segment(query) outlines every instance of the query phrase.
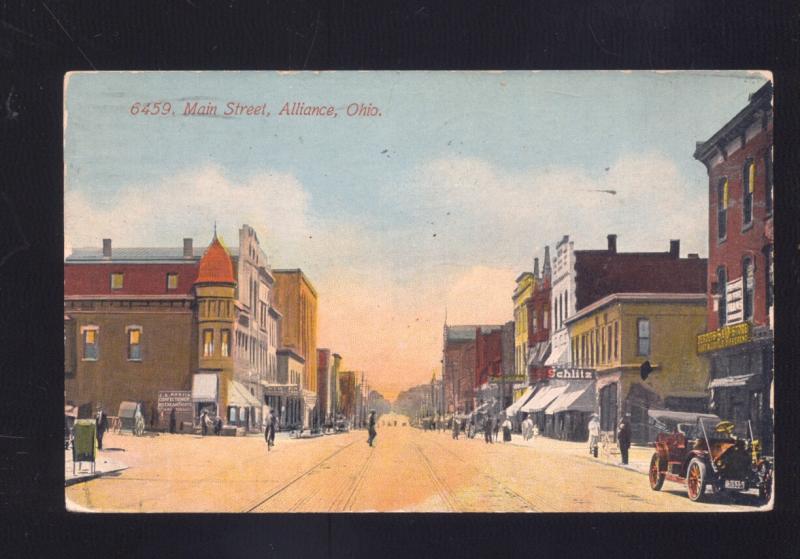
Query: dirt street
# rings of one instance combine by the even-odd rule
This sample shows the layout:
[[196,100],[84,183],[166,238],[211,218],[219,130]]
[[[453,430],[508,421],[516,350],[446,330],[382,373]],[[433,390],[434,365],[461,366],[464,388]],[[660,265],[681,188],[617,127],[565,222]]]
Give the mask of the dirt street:
[[379,426],[375,448],[367,446],[365,431],[303,439],[291,439],[282,435],[269,453],[262,437],[224,437],[162,434],[137,438],[129,435],[107,434],[103,453],[130,467],[119,474],[66,487],[67,504],[76,510],[87,509],[110,512],[342,512],[355,511],[464,512],[663,512],[755,511],[757,503],[744,495],[735,500],[710,494],[707,503],[690,503],[683,486],[667,482],[661,492],[650,491],[646,475],[601,463],[578,452],[578,445],[540,438],[529,447],[506,443],[486,444],[482,438],[453,440],[449,431],[433,432],[400,426],[404,418],[398,418],[398,426]]

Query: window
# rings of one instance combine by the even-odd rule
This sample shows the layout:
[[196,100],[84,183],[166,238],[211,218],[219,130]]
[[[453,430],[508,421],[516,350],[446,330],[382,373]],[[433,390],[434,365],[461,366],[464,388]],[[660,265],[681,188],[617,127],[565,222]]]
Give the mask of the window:
[[752,320],[754,303],[753,299],[754,291],[754,282],[755,278],[753,260],[749,257],[744,257],[742,268],[743,286],[743,312],[745,320]]
[[83,360],[98,360],[98,334],[99,332],[97,327],[87,327],[83,329]]
[[727,178],[723,178],[718,182],[717,193],[717,209],[718,231],[718,239],[721,240],[725,239],[727,234],[727,218],[728,196],[728,182]]
[[221,355],[224,357],[230,357],[230,330],[224,328],[221,332]]
[[641,318],[637,320],[638,336],[638,351],[637,355],[646,356],[650,354],[651,340],[650,323],[648,319]]
[[772,212],[773,208],[773,152],[774,146],[771,146],[764,157],[765,169],[765,209],[768,214]]
[[167,273],[167,290],[173,290],[177,289],[178,285],[178,273]]
[[753,160],[749,159],[745,163],[743,170],[743,225],[746,226],[752,224],[753,204],[753,195],[755,183],[755,165]]
[[123,289],[123,273],[111,273],[111,289],[114,290]]
[[613,345],[612,330],[612,326],[608,324],[607,329],[607,339],[608,347],[607,345],[608,350],[607,355],[607,362],[610,362],[612,359],[612,349]]
[[128,360],[137,361],[141,360],[141,335],[142,331],[140,327],[127,327],[128,341]]
[[773,270],[774,266],[772,253],[773,249],[773,245],[769,245],[764,247],[763,251],[765,259],[765,269],[766,275],[765,279],[766,305],[768,308],[773,306],[773,298],[774,274]]
[[214,352],[213,335],[213,330],[207,329],[203,331],[203,357],[209,357],[213,356]]
[[718,317],[719,327],[725,326],[727,319],[726,311],[727,307],[726,291],[727,281],[727,275],[725,267],[720,266],[717,270],[717,286],[716,293],[718,297]]
[[618,321],[614,321],[614,358],[617,359],[619,358],[619,340],[618,325]]
[[565,305],[563,313],[564,317],[564,319],[568,318],[569,301],[568,300],[568,290],[564,292],[564,299],[563,301]]

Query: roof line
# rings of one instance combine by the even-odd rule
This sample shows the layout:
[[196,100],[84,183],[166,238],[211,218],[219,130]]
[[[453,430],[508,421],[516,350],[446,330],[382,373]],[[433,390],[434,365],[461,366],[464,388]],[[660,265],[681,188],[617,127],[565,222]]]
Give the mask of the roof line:
[[682,302],[705,301],[707,296],[706,293],[646,293],[616,293],[608,295],[601,299],[581,309],[575,314],[564,320],[565,325],[571,323],[615,301],[624,302],[628,301],[659,302]]

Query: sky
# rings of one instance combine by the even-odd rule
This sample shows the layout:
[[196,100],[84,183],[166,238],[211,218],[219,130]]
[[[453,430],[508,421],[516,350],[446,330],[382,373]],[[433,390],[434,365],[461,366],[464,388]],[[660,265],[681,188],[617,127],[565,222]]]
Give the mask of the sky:
[[[346,368],[365,371],[370,384],[389,398],[440,373],[442,330],[446,312],[448,324],[499,324],[513,319],[512,294],[516,277],[567,233],[578,249],[605,248],[607,233],[618,234],[618,251],[667,250],[670,239],[681,239],[681,252],[707,255],[707,177],[704,166],[692,157],[696,142],[706,140],[742,108],[767,78],[764,73],[737,71],[693,72],[548,71],[542,72],[112,72],[68,74],[65,85],[65,256],[75,247],[100,246],[102,238],[112,238],[115,246],[181,246],[183,237],[193,237],[197,246],[211,241],[215,220],[221,237],[235,243],[242,223],[254,226],[274,268],[302,268],[319,292],[318,345],[342,354]],[[286,102],[331,106],[336,117],[279,115]],[[264,106],[269,116],[223,116],[228,102]],[[172,107],[162,115],[131,114],[133,103],[166,102]],[[186,104],[217,105],[216,116],[183,115]],[[348,107],[372,106],[375,116],[347,116]]]

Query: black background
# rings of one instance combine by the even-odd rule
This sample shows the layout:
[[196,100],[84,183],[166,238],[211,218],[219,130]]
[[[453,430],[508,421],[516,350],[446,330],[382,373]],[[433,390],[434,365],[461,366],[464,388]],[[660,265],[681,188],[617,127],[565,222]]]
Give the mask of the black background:
[[[3,2],[0,8],[0,396],[0,553],[8,556],[191,557],[551,557],[602,556],[625,557],[797,557],[797,496],[798,366],[798,272],[800,268],[798,115],[799,9],[796,2],[602,1],[505,3],[393,1],[329,2],[86,1],[78,3],[53,1]],[[393,515],[81,515],[65,513],[62,459],[63,354],[61,345],[63,290],[63,221],[62,86],[64,73],[72,70],[287,69],[768,69],[775,73],[776,206],[776,509],[772,513],[722,514]]]

